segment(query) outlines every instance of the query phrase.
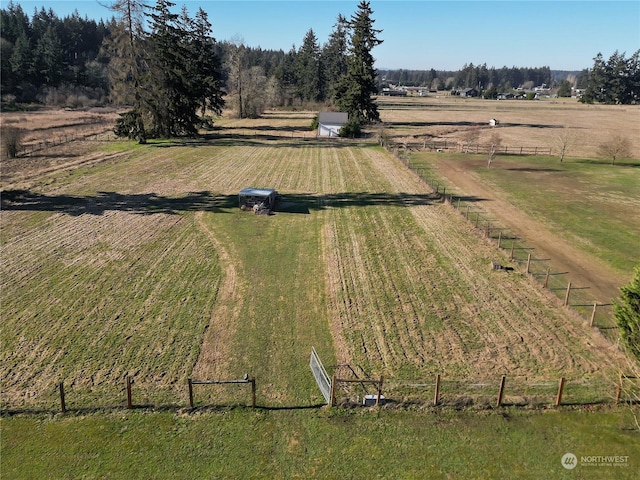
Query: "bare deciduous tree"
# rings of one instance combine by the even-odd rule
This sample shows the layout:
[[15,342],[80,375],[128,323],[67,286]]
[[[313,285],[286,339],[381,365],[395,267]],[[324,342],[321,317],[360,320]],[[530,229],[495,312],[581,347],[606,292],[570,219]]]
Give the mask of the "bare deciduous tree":
[[577,139],[574,133],[565,127],[562,131],[556,138],[555,143],[558,149],[558,153],[561,164],[565,157],[568,152],[575,144]]
[[481,132],[480,127],[472,127],[464,131],[463,137],[463,141],[465,145],[465,153],[469,153],[470,149],[473,145],[477,143]]
[[598,154],[611,159],[611,165],[615,164],[616,159],[630,157],[631,155],[631,143],[629,139],[620,135],[613,135],[609,140],[603,143],[598,146]]
[[487,167],[489,168],[496,155],[496,152],[502,141],[502,139],[498,133],[494,132],[490,139],[490,144],[488,158]]
[[24,135],[24,130],[14,126],[8,126],[2,128],[2,145],[6,153],[7,158],[16,158],[19,152],[22,147],[22,142]]

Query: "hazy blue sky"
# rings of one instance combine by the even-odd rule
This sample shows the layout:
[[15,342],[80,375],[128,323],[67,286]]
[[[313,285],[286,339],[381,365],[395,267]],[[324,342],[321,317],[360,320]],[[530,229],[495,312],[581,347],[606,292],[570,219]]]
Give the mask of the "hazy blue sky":
[[[616,50],[630,55],[640,48],[640,1],[518,1],[480,1],[372,0],[374,26],[384,31],[378,36],[385,42],[373,50],[377,68],[458,70],[468,63],[499,67],[506,66],[535,67],[545,66],[561,70],[578,70],[593,67],[593,58],[599,51],[607,58]],[[263,0],[173,0],[178,10],[184,4],[193,15],[199,6],[207,11],[216,40],[242,39],[247,45],[288,51],[293,45],[300,46],[307,31],[312,28],[321,44],[326,42],[339,12],[349,18],[356,10],[359,1],[327,0],[297,0],[285,1]],[[36,1],[14,0],[31,17],[34,7],[51,8],[61,18],[77,9],[81,16],[98,19],[111,17],[111,12],[99,3],[110,4],[111,0],[66,0]],[[0,0],[1,7],[6,8],[9,0]]]

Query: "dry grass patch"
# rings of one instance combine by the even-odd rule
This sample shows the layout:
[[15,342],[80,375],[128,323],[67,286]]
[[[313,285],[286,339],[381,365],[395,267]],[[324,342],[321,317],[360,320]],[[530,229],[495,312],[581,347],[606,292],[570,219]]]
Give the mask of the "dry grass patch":
[[[640,106],[635,105],[615,106],[582,104],[573,99],[565,99],[534,101],[503,101],[439,97],[399,99],[378,98],[382,121],[386,124],[386,132],[399,140],[420,138],[447,140],[453,142],[465,142],[470,130],[479,130],[478,144],[488,144],[493,135],[498,135],[502,141],[502,145],[551,148],[554,155],[558,155],[558,137],[569,134],[571,141],[567,156],[597,158],[598,145],[608,141],[614,133],[630,139],[633,158],[640,158]],[[489,127],[490,118],[496,118],[501,123],[496,127]]]

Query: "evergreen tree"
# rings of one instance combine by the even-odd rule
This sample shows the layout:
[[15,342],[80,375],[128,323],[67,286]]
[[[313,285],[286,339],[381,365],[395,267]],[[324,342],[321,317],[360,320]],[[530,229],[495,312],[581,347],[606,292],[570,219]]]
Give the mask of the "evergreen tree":
[[595,58],[593,67],[588,73],[587,87],[581,101],[585,103],[624,104],[637,104],[640,100],[640,65],[639,61],[640,49],[628,59],[616,50],[606,62],[600,52]]
[[17,39],[13,48],[10,60],[11,72],[18,78],[22,79],[22,81],[27,81],[31,79],[34,67],[33,60],[33,54],[32,47],[26,33],[22,32]]
[[211,25],[208,20],[207,13],[200,7],[195,17],[190,45],[192,62],[188,66],[191,72],[190,76],[193,84],[193,95],[198,99],[203,118],[208,110],[220,115],[224,104],[223,93],[221,87],[221,66],[220,61],[215,51],[215,40],[211,35]]
[[322,70],[320,60],[320,51],[317,39],[311,28],[306,34],[296,57],[297,94],[303,102],[310,101],[315,102],[324,100],[322,74]]
[[342,78],[347,74],[348,70],[347,53],[348,55],[348,38],[349,28],[347,19],[340,14],[338,16],[329,39],[322,52],[322,62],[324,66],[325,80],[325,95],[330,101],[335,101],[338,90],[338,86]]
[[149,15],[149,22],[151,30],[147,47],[150,52],[148,63],[149,67],[144,79],[145,89],[144,102],[153,119],[153,135],[164,139],[178,135],[179,113],[179,98],[184,80],[183,76],[185,72],[182,69],[184,57],[180,43],[181,33],[177,25],[178,14],[172,13],[171,8],[176,5],[168,0],[158,0]]
[[111,96],[116,104],[133,104],[133,110],[123,117],[118,128],[120,133],[136,139],[141,143],[146,143],[147,135],[144,119],[143,98],[143,74],[146,70],[147,60],[143,46],[145,41],[143,23],[145,11],[148,7],[144,0],[116,0],[109,8],[119,16],[111,29],[111,35],[105,42],[105,48],[110,59],[108,70],[111,88]]
[[377,93],[374,59],[370,51],[375,47],[383,42],[376,37],[381,31],[373,28],[372,10],[368,1],[363,0],[359,3],[357,12],[351,18],[349,25],[351,33],[347,74],[339,84],[336,100],[339,108],[347,112],[351,120],[358,122],[375,122],[380,120],[376,104],[372,97]]
[[558,89],[557,93],[558,97],[571,97],[571,85],[569,81],[567,80],[563,80],[565,81],[562,81]]
[[618,325],[621,331],[622,337],[633,355],[640,361],[640,267],[636,267],[634,273],[632,280],[626,285],[620,288],[621,293],[619,299],[614,304],[614,314]]
[[64,50],[59,37],[53,25],[49,25],[46,29],[44,33],[39,39],[35,47],[35,57],[33,61],[37,82],[51,86],[58,86],[63,77],[63,71],[65,67]]

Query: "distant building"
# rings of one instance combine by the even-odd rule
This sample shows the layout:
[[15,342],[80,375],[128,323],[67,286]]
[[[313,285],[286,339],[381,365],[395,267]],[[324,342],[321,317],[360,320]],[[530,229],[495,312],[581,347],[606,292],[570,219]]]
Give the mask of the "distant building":
[[318,115],[318,137],[337,137],[341,128],[348,122],[348,114],[344,112],[320,112]]
[[473,88],[466,88],[464,89],[459,91],[459,96],[464,97],[476,97],[479,95],[479,91],[477,89]]

